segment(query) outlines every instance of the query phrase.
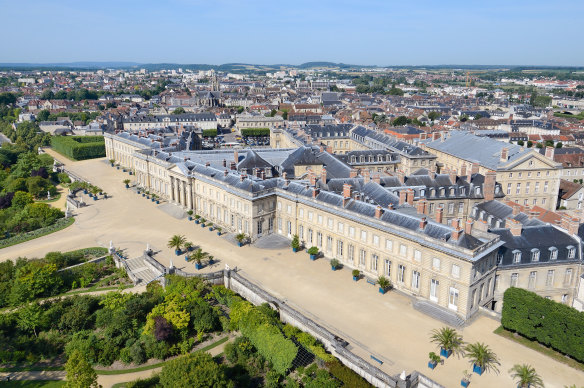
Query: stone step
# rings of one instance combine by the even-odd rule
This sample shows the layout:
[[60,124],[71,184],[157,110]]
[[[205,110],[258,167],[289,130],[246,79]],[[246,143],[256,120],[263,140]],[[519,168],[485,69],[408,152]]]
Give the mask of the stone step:
[[443,308],[431,302],[422,300],[418,300],[413,303],[413,307],[417,310],[431,317],[440,321],[448,324],[454,327],[460,327],[465,324],[465,320],[453,312]]

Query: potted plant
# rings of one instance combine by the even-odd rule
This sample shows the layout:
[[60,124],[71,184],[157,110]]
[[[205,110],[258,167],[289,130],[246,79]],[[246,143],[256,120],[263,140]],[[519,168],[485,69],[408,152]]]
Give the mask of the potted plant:
[[120,169],[120,165],[118,163],[116,166],[117,171],[118,170]]
[[428,366],[430,369],[434,369],[440,360],[441,359],[439,355],[438,355],[434,352],[430,352],[429,355],[429,359]]
[[209,254],[208,261],[209,265],[213,264],[214,262],[214,256],[210,255]]
[[352,270],[352,276],[354,281],[358,281],[360,276],[360,271],[356,269]]
[[168,248],[173,248],[175,249],[175,253],[177,256],[181,254],[181,249],[185,243],[186,242],[186,238],[184,236],[180,235],[173,235],[167,244]]
[[236,235],[236,239],[238,242],[238,246],[241,247],[242,247],[244,243],[247,239],[247,237],[244,233],[240,233]]
[[216,227],[217,235],[220,236],[221,236],[222,228],[220,227]]
[[155,203],[158,204],[160,204],[160,200],[158,196],[157,197]]
[[474,372],[480,375],[486,371],[492,370],[497,373],[499,372],[498,367],[500,363],[495,353],[486,345],[479,342],[475,342],[477,343],[467,344],[464,350],[466,355],[473,367],[473,372]]
[[463,350],[464,344],[462,337],[456,330],[448,327],[444,327],[439,329],[434,329],[431,333],[431,342],[438,346],[440,349],[440,356],[447,358],[454,353],[458,355],[464,354]]
[[103,192],[104,199],[107,199],[108,198],[108,194],[105,192]]
[[199,248],[193,253],[189,256],[189,260],[187,261],[194,261],[195,263],[195,268],[199,271],[202,267],[202,261],[207,258],[208,258],[209,254],[201,249]]
[[340,264],[339,260],[335,259],[330,260],[331,268],[334,272],[340,265]]
[[513,379],[516,380],[518,388],[543,388],[544,386],[543,381],[536,371],[533,367],[527,364],[515,364],[509,371]]
[[461,380],[461,386],[466,388],[467,387],[469,386],[472,374],[470,373],[466,370],[464,370],[463,373],[463,377]]
[[291,242],[291,245],[293,252],[297,252],[300,247],[299,235],[294,235]]
[[199,224],[200,220],[198,219],[200,219],[200,215],[196,214],[195,213],[194,220],[195,218],[195,223],[198,224]]
[[202,229],[203,228],[205,227],[206,220],[205,218],[201,218],[200,221]]
[[192,216],[193,212],[192,210],[188,210],[187,212],[188,216],[188,220],[191,221],[192,221],[193,217]]
[[131,181],[129,180],[131,179],[124,179],[123,182],[124,183],[126,188],[129,188],[129,185]]
[[208,226],[209,231],[212,231],[213,229],[213,223],[209,223]]
[[384,276],[380,276],[377,281],[377,282],[379,286],[379,291],[381,294],[385,294],[386,290],[391,286],[391,283],[389,279]]
[[115,159],[109,159],[109,164],[110,162],[111,167],[114,167]]
[[192,251],[194,244],[192,242],[188,241],[187,241],[183,244],[184,249],[188,252]]
[[310,260],[314,261],[319,253],[319,249],[315,246],[311,246],[307,251],[307,252],[310,256]]

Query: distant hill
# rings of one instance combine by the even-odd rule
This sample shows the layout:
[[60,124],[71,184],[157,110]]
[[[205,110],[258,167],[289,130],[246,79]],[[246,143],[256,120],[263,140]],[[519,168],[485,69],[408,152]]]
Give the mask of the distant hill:
[[81,62],[57,63],[0,63],[0,68],[4,68],[12,69],[14,68],[27,69],[65,68],[70,69],[106,69],[111,68],[115,69],[124,68],[130,68],[139,66],[141,64],[134,62],[102,62],[80,61]]

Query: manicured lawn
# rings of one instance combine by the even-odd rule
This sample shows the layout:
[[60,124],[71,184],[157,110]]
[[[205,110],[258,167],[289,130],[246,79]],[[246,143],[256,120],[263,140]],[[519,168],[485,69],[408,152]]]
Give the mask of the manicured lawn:
[[64,381],[53,381],[49,380],[41,381],[30,381],[23,380],[19,381],[12,381],[8,382],[4,381],[0,382],[0,387],[11,388],[18,388],[22,387],[31,388],[51,388],[64,387],[66,382]]
[[537,342],[524,337],[507,330],[506,330],[501,326],[494,331],[494,333],[543,354],[555,360],[573,368],[579,370],[584,371],[584,364],[583,364],[556,351]]
[[[98,375],[121,375],[129,373],[139,372],[153,369],[161,367],[167,362],[162,360],[162,362],[150,365],[130,369],[116,370],[96,370]],[[201,349],[197,350],[197,352],[205,352],[214,348],[228,341],[230,337],[225,337]]]
[[21,235],[14,236],[4,240],[0,241],[0,249],[23,243],[31,240],[51,234],[66,228],[73,224],[75,221],[75,217],[70,217],[66,219],[61,219],[57,221],[57,223],[46,228],[42,228],[35,231],[28,232]]
[[20,367],[12,367],[0,368],[0,372],[14,372],[35,371],[59,371],[64,370],[64,366],[56,366],[52,367],[46,366],[47,367],[37,366],[24,366]]

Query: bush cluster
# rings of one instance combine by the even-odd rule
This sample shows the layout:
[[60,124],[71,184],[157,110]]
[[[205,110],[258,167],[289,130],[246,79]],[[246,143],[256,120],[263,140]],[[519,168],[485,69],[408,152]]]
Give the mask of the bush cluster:
[[247,128],[241,130],[241,135],[245,137],[252,137],[269,136],[270,134],[270,129],[268,128]]
[[581,327],[584,320],[584,312],[580,312],[566,305],[549,300],[527,290],[512,287],[505,291],[502,312],[501,324],[505,329],[516,332],[529,339],[537,341],[579,361],[584,363],[584,332]]

